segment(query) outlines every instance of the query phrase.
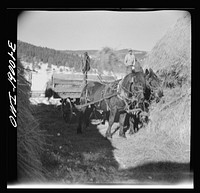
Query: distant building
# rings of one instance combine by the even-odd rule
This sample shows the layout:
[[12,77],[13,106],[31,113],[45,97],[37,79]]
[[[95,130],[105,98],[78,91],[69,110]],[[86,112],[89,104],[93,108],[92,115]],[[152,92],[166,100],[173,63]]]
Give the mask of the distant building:
[[70,71],[70,67],[64,66],[66,67],[64,67],[66,72],[69,72]]
[[52,67],[52,71],[57,71],[58,69],[58,67],[57,66],[53,64]]
[[59,66],[58,69],[59,72],[64,72],[65,71],[65,67],[63,66]]

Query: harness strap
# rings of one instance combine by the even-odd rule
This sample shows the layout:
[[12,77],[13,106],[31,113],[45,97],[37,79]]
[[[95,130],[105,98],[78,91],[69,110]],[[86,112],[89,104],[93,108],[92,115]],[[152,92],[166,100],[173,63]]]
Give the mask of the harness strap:
[[[110,108],[105,97],[105,95],[106,89],[103,89],[101,93],[102,98],[105,102],[107,110],[108,112],[110,109]],[[101,100],[99,103],[100,105]]]
[[137,98],[133,96],[134,97],[129,98],[124,95],[121,95],[121,89],[122,89],[126,91],[127,91],[132,94],[132,93],[122,86],[122,79],[118,84],[117,91],[118,95],[117,93],[117,97],[123,101],[124,101],[125,105],[125,110],[128,112],[130,112],[130,105],[129,104],[134,102],[135,100],[137,103]]
[[[121,95],[121,89],[122,89],[127,92],[133,95],[133,93],[131,92],[123,86],[122,87],[122,83],[123,79],[119,81],[117,85],[117,81],[113,84],[107,84],[103,83],[108,87],[105,87],[101,92],[101,99],[93,102],[86,103],[83,105],[78,105],[77,107],[81,108],[92,104],[99,103],[99,105],[104,100],[108,111],[109,110],[110,110],[107,99],[112,98],[110,97],[116,96],[123,101],[124,101],[125,105],[124,111],[125,109],[127,112],[131,112],[130,105],[130,103],[132,103],[136,101],[136,108],[138,105],[138,99],[134,96],[133,96],[130,98],[124,95]],[[116,90],[116,93],[113,94],[109,96],[105,96],[106,92],[106,91],[109,87],[110,88],[114,91]],[[138,93],[142,93],[144,91],[138,90],[140,91],[135,91],[137,94],[138,96]],[[143,88],[142,86],[141,86],[136,86],[134,87]],[[87,98],[87,93],[86,96]],[[116,87],[117,86],[117,89]]]
[[[130,94],[134,94],[127,89],[121,85],[121,89],[122,88],[127,92]],[[136,87],[143,89],[143,87],[141,86],[133,86]],[[142,92],[144,92],[140,90],[138,91],[135,90],[134,92],[139,92],[137,93]]]
[[113,94],[109,96],[102,98],[96,101],[91,102],[83,104],[84,105],[75,105],[76,107],[80,109],[81,108],[94,104],[102,101],[105,99],[108,99],[112,97],[117,95],[117,93],[116,93],[114,94]]

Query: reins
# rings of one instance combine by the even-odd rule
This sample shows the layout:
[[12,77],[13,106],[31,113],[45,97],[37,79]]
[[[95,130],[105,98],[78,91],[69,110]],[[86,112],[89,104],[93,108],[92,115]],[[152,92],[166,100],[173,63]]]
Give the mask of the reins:
[[[134,85],[134,88],[141,88],[138,91],[134,89],[134,92],[129,91],[126,87],[125,87],[119,82],[123,80],[117,80],[113,82],[113,84],[108,83],[104,83],[98,75],[98,77],[100,81],[105,87],[101,92],[101,99],[90,102],[88,102],[82,105],[76,105],[76,107],[80,109],[84,107],[89,106],[93,104],[99,103],[100,105],[100,102],[105,101],[106,107],[107,105],[107,110],[110,110],[107,99],[109,99],[115,96],[116,96],[123,101],[124,101],[125,105],[124,110],[126,110],[128,112],[134,112],[138,110],[137,107],[134,111],[134,109],[130,109],[130,103],[131,105],[134,101],[138,102],[137,96],[138,98],[138,93],[142,93],[143,91],[143,87],[138,85]],[[109,87],[113,92],[114,90],[114,94],[113,94],[106,96],[104,96],[108,93],[106,92]],[[121,89],[125,91],[127,93],[132,95],[132,97],[128,97],[124,95],[122,95],[121,90]],[[140,110],[142,111],[141,108]]]

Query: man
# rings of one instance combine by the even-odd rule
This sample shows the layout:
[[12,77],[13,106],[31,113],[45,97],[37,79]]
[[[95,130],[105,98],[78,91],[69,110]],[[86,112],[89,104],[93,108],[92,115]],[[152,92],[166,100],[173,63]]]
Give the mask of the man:
[[135,56],[132,49],[129,49],[129,50],[126,56],[125,55],[124,63],[126,67],[126,74],[128,74],[132,72],[133,69],[134,71],[135,65]]
[[90,58],[87,52],[85,52],[83,57],[82,60],[82,71],[84,75],[84,81],[86,85],[87,83],[87,73],[90,69]]

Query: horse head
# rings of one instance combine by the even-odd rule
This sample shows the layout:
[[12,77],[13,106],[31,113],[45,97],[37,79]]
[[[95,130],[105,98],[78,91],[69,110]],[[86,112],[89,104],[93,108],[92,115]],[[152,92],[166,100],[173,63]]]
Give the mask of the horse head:
[[133,72],[125,76],[122,81],[122,88],[125,93],[126,91],[127,96],[130,100],[133,99],[138,103],[143,100],[144,100],[144,94],[146,87],[145,77],[143,71],[135,72],[134,70]]
[[162,84],[162,82],[160,78],[159,78],[151,68],[148,69],[150,70],[146,69],[145,72],[145,77],[147,85],[147,87],[151,90],[152,94],[152,95],[151,99],[155,99],[156,98],[158,102],[159,100],[163,95]]

